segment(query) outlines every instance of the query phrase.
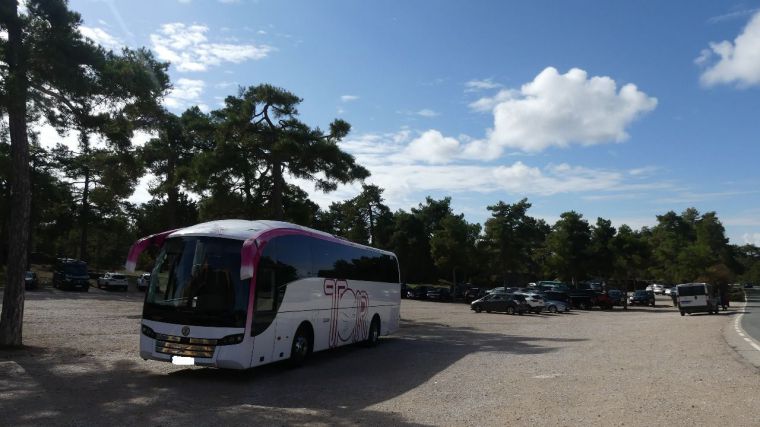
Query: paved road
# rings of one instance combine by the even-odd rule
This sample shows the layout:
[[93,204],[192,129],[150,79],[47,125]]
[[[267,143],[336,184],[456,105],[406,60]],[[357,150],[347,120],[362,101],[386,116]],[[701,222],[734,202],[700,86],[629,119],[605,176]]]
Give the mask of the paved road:
[[742,318],[742,327],[745,331],[748,334],[757,341],[760,341],[760,289],[751,288],[753,289],[746,289],[747,301],[746,310],[744,315]]

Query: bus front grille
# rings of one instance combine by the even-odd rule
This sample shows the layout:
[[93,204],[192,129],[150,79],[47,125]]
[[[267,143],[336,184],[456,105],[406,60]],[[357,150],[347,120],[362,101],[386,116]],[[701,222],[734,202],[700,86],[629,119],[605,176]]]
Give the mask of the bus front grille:
[[216,345],[217,340],[180,337],[161,334],[157,334],[155,348],[155,352],[166,354],[180,356],[206,358],[212,358]]

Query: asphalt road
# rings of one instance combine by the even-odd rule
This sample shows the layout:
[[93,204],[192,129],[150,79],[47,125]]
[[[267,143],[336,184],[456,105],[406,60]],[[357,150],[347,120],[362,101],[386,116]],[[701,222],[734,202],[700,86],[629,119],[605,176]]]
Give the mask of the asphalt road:
[[747,302],[744,315],[742,318],[741,325],[745,332],[757,341],[760,341],[760,289],[751,288],[753,289],[746,289]]

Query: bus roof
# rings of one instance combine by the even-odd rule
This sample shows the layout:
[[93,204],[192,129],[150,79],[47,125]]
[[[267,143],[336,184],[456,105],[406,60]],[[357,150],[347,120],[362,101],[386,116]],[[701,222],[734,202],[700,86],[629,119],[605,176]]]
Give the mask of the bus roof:
[[228,220],[218,220],[198,224],[177,230],[166,237],[171,238],[171,237],[194,236],[210,236],[226,238],[238,240],[245,240],[257,237],[266,232],[277,229],[286,229],[303,231],[306,234],[319,235],[331,239],[335,239],[352,246],[370,249],[392,255],[392,252],[387,251],[351,242],[341,237],[333,235],[329,233],[282,221],[264,220],[246,220],[230,219]]

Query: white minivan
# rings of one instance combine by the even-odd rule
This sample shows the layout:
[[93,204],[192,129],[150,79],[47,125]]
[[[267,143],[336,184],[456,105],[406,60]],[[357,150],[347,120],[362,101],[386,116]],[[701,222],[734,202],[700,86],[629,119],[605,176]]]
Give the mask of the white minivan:
[[719,311],[719,299],[713,296],[712,285],[705,283],[689,283],[677,285],[678,304],[681,316],[685,315],[685,313],[704,312],[717,314]]

